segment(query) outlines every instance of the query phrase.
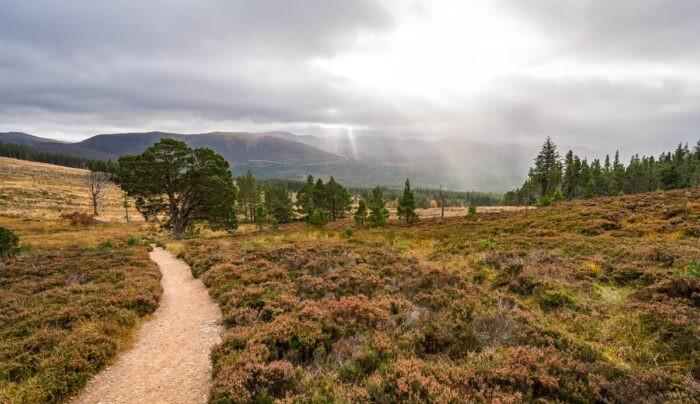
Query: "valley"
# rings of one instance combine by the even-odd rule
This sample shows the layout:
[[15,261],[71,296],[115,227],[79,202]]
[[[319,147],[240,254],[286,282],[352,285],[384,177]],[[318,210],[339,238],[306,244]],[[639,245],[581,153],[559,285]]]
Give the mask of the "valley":
[[[57,215],[70,207],[89,212],[89,202],[79,178],[85,171],[3,158],[3,204],[22,208],[1,210],[0,226],[14,230],[21,239],[19,254],[0,267],[2,325],[0,402],[64,402],[81,390],[93,376],[138,346],[141,334],[136,332],[162,302],[161,274],[148,256],[148,243],[158,243],[189,264],[193,275],[202,281],[222,311],[220,342],[212,351],[210,402],[270,402],[275,400],[309,402],[444,402],[448,401],[507,402],[631,402],[643,395],[646,401],[693,402],[700,396],[700,299],[700,190],[696,188],[557,203],[538,209],[466,209],[449,211],[445,218],[436,217],[437,210],[418,210],[421,220],[409,226],[392,217],[386,227],[359,226],[347,217],[318,230],[300,221],[262,229],[246,223],[232,235],[204,229],[175,241],[149,222],[122,223],[116,189],[98,222],[87,225],[71,225]],[[51,183],[48,193],[26,194],[18,190],[38,190]]]

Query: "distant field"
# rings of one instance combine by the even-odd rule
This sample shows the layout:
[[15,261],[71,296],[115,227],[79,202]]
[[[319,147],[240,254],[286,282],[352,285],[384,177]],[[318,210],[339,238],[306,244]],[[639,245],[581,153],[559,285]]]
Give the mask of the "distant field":
[[[486,213],[509,212],[520,211],[525,209],[524,207],[512,206],[485,206],[481,207],[477,207],[477,213]],[[445,217],[461,217],[469,215],[469,207],[445,207]],[[439,218],[441,215],[441,208],[420,208],[416,210],[420,218]],[[393,218],[396,218],[396,209],[390,209]],[[531,206],[530,209],[534,209]]]
[[[10,217],[56,219],[63,213],[78,211],[84,213],[92,213],[92,207],[87,189],[83,182],[87,170],[78,169],[0,157],[0,215]],[[99,220],[111,222],[124,222],[123,194],[118,187],[111,185],[108,190],[106,202],[100,213]],[[130,215],[134,220],[141,220],[141,216],[136,211],[131,202]]]

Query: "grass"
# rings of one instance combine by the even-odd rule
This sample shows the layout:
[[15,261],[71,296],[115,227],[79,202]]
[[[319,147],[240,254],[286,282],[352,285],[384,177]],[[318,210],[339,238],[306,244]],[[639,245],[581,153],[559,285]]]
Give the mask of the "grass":
[[[276,231],[187,240],[175,246],[221,306],[227,331],[213,354],[214,376],[211,401],[219,403],[247,401],[378,402],[520,401],[575,402],[697,401],[700,397],[700,278],[694,276],[700,256],[695,230],[700,216],[700,189],[562,203],[537,210],[487,213],[458,218],[426,219],[411,227],[393,223],[384,229],[363,229],[346,222],[331,224],[327,230],[310,230],[295,224]],[[354,230],[349,238],[342,230],[350,225]]]
[[[78,211],[87,213],[92,211],[90,198],[86,187],[83,182],[87,170],[64,167],[47,164],[0,157],[0,210],[2,216],[26,219],[43,219],[56,220],[63,213]],[[107,190],[105,203],[98,217],[100,221],[115,222],[124,222],[123,194],[116,185],[110,185]],[[132,220],[142,221],[141,217],[133,207],[133,200],[130,204],[129,214]]]
[[[140,320],[155,310],[162,292],[158,267],[147,257],[148,248],[143,242],[144,237],[152,235],[152,229],[143,224],[99,223],[87,226],[74,226],[58,218],[61,212],[77,210],[88,213],[89,205],[79,180],[83,171],[42,164],[0,158],[0,227],[9,228],[20,237],[20,254],[0,264],[0,403],[55,403],[65,401],[81,389],[90,378],[114,359],[118,352],[130,344]],[[101,220],[118,220],[122,211],[115,193]]]

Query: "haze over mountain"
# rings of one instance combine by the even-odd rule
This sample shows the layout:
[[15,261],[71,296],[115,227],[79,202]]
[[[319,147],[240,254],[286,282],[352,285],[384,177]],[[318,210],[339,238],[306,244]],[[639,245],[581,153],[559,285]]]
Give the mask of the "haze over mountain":
[[334,176],[348,185],[359,186],[372,186],[378,184],[399,188],[408,175],[416,186],[433,187],[440,185],[455,189],[475,189],[491,191],[505,191],[519,184],[537,148],[508,144],[495,145],[452,138],[431,141],[416,139],[397,139],[361,136],[356,138],[303,136],[281,131],[260,133],[238,132],[216,132],[190,135],[161,132],[100,134],[76,143],[68,143],[17,132],[0,133],[0,142],[29,145],[38,150],[96,159],[115,160],[123,155],[139,153],[162,138],[169,137],[183,140],[192,147],[209,147],[223,155],[238,174],[249,169],[258,176],[294,179],[303,179],[309,174],[325,177]]

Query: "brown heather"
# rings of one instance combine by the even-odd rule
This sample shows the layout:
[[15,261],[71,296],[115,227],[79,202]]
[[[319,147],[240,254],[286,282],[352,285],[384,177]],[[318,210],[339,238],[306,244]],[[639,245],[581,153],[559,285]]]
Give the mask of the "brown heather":
[[[0,265],[0,403],[48,403],[65,401],[130,343],[140,319],[155,310],[162,291],[159,283],[160,271],[148,257],[147,247],[140,240],[146,229],[141,225],[96,223],[92,220],[78,220],[71,226],[72,217],[91,217],[82,213],[57,221],[59,213],[79,209],[85,213],[89,212],[89,200],[77,176],[83,171],[41,164],[2,159],[0,163],[0,227],[9,228],[21,238],[20,254]],[[119,212],[114,199],[113,204],[109,218],[118,218]]]
[[423,220],[411,228],[392,223],[385,229],[356,229],[350,239],[341,234],[348,221],[325,231],[301,229],[296,224],[278,231],[189,240],[178,248],[221,306],[227,331],[213,353],[214,371],[212,403],[245,402],[396,402],[697,402],[700,398],[700,279],[685,271],[688,264],[700,260],[700,189],[564,203],[530,212],[481,213],[470,217]]

